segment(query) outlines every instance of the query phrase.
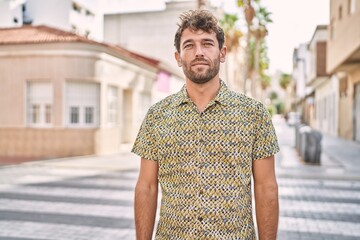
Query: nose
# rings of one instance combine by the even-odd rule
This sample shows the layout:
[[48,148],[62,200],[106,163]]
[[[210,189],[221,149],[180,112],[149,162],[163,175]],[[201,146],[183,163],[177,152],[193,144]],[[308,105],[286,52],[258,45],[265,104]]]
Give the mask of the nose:
[[196,58],[203,58],[204,57],[204,53],[202,47],[201,46],[197,46],[196,49],[196,56],[195,54]]

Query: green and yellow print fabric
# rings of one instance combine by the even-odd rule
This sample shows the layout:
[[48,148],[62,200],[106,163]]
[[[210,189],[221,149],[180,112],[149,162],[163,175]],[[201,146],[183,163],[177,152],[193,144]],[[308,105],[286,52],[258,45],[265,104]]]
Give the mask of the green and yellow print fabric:
[[162,192],[162,197],[159,222],[157,228],[156,239],[238,239],[251,240],[256,239],[252,215],[251,188],[252,164],[254,160],[262,159],[273,155],[279,151],[276,135],[268,112],[261,103],[238,93],[229,90],[225,84],[221,81],[221,87],[215,99],[210,102],[204,112],[199,113],[196,107],[188,97],[185,85],[179,93],[170,96],[151,107],[140,129],[132,151],[145,159],[157,161],[159,166],[158,177]]

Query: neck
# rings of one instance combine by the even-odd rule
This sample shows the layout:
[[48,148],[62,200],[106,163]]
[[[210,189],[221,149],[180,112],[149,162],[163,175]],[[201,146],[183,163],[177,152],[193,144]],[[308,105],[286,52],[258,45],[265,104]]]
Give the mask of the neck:
[[186,80],[186,87],[188,95],[197,107],[199,111],[199,112],[203,112],[210,101],[214,99],[216,96],[220,88],[220,80],[219,78],[215,78],[203,84],[197,84],[187,79]]

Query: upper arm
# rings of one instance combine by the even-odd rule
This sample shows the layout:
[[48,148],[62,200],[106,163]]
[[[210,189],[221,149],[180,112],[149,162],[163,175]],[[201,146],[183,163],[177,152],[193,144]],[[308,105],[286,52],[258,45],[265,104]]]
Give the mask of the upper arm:
[[259,185],[276,184],[275,169],[274,164],[275,166],[274,159],[274,155],[272,155],[272,156],[254,161],[253,164],[253,170],[254,184]]
[[158,181],[158,162],[156,161],[149,160],[141,157],[140,174],[139,172],[138,183],[136,184],[146,187],[157,187]]

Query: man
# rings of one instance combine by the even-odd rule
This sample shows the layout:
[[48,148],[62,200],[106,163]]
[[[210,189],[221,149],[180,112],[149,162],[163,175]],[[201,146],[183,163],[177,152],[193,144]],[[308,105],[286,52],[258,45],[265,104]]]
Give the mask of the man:
[[160,216],[155,239],[256,239],[252,213],[251,176],[254,180],[255,205],[259,240],[275,240],[277,235],[278,215],[278,196],[274,168],[274,154],[279,150],[276,137],[269,113],[260,102],[229,90],[219,76],[220,63],[225,62],[226,50],[223,30],[219,27],[216,19],[209,11],[201,10],[184,12],[180,17],[181,21],[175,36],[175,57],[179,66],[183,68],[186,84],[180,92],[170,96],[151,107],[142,125],[132,151],[142,157],[139,177],[135,191],[135,220],[137,239],[146,240],[152,237],[157,207],[158,183],[160,183],[162,194]]

